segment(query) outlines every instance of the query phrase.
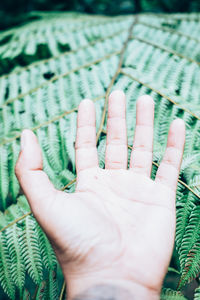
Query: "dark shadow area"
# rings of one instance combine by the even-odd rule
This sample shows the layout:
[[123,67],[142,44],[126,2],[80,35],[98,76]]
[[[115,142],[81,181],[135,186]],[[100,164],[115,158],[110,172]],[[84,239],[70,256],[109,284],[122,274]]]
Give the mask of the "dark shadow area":
[[115,0],[114,2],[109,0],[40,0],[0,0],[0,30],[8,29],[13,26],[23,24],[28,21],[40,18],[40,16],[30,12],[39,11],[70,11],[83,12],[91,14],[101,14],[110,15],[125,14],[147,12],[167,13],[178,12],[191,12],[200,11],[200,0],[181,0],[183,1],[175,0]]

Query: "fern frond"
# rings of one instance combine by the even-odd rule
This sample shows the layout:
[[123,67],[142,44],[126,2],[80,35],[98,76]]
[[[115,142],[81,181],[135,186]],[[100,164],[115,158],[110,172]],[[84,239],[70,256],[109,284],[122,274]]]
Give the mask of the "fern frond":
[[189,193],[181,188],[180,198],[178,194],[178,197],[176,205],[177,212],[176,217],[177,221],[176,222],[176,242],[177,250],[179,251],[182,245],[183,239],[189,220],[192,210],[196,208],[195,204],[196,200],[196,198],[193,194]]
[[164,290],[163,288],[160,299],[163,300],[187,300],[186,296],[185,298],[184,296],[181,292],[172,290],[173,289],[166,288]]
[[200,287],[199,287],[195,289],[194,300],[199,300],[200,298]]
[[200,175],[198,175],[194,176],[190,181],[190,185],[192,189],[193,188],[197,193],[200,193]]
[[29,291],[26,289],[24,289],[22,300],[30,300],[31,298]]
[[39,285],[36,293],[35,300],[41,300],[46,299],[47,293],[47,285],[46,281],[42,281]]
[[6,240],[5,233],[0,232],[0,282],[3,289],[8,295],[10,298],[14,300],[15,298],[15,287],[11,274],[11,259],[9,254],[7,245]]
[[21,254],[22,252],[23,243],[22,234],[23,231],[18,222],[11,227],[8,228],[6,232],[7,241],[9,252],[11,259],[11,273],[13,280],[21,292],[22,290],[24,285],[25,277],[25,271],[24,260]]
[[0,152],[0,178],[1,176],[0,185],[0,200],[1,198],[0,205],[0,209],[3,210],[6,208],[6,198],[8,194],[9,182],[8,164],[7,157],[7,150],[6,148],[2,148]]
[[48,284],[47,286],[48,290],[48,298],[49,300],[53,300],[58,299],[58,286],[56,272],[55,270],[51,270],[49,273]]
[[44,262],[45,267],[49,270],[55,270],[55,268],[57,264],[57,262],[54,251],[53,250],[48,239],[40,227],[37,223],[35,229],[39,238],[39,248],[41,253],[43,264]]
[[185,284],[190,282],[199,274],[200,262],[200,241],[196,242],[192,249],[189,252],[186,259],[184,269],[182,272],[178,287],[179,287],[180,290]]
[[101,139],[100,143],[99,141],[98,152],[99,164],[100,168],[104,168],[105,166],[105,155],[106,143],[106,139],[104,138],[105,139]]
[[[187,260],[187,256],[193,248],[200,238],[200,208],[199,206],[195,206],[192,210],[189,218],[187,228],[186,226],[185,232],[182,239],[181,246],[179,250],[180,257],[179,255],[179,257],[182,270],[183,272],[183,269]],[[193,268],[193,267],[192,263],[188,268]]]
[[28,216],[24,219],[24,221],[23,238],[24,242],[22,250],[22,256],[24,260],[25,264],[25,267],[28,273],[35,283],[40,283],[42,279],[43,275],[42,274],[42,260],[40,250],[38,244],[38,237],[36,229],[35,231],[36,223],[36,222],[32,217]]

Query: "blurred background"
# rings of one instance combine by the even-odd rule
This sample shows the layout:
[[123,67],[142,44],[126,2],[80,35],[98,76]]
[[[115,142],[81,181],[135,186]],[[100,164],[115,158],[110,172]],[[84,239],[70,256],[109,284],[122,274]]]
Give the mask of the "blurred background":
[[44,11],[72,11],[83,12],[93,14],[103,14],[108,15],[127,14],[131,14],[141,12],[173,13],[174,12],[195,12],[200,11],[200,0],[130,0],[113,0],[115,1],[107,0],[0,0],[0,30],[8,29],[10,27],[26,22],[27,19],[34,18],[33,12],[37,10]]

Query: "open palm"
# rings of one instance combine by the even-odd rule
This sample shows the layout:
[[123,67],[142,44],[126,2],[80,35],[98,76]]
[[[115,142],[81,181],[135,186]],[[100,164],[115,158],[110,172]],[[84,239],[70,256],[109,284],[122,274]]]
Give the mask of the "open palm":
[[127,171],[127,145],[125,95],[120,91],[115,91],[110,95],[109,100],[107,128],[107,142],[105,162],[105,169],[99,169],[96,144],[95,108],[93,102],[89,100],[83,100],[79,106],[77,126],[76,153],[77,184],[75,193],[69,194],[56,190],[42,170],[42,157],[40,148],[35,135],[29,130],[25,130],[22,134],[22,149],[16,167],[16,174],[36,218],[50,239],[67,280],[73,280],[75,286],[85,285],[84,278],[94,278],[101,272],[103,280],[117,278],[122,278],[155,291],[159,292],[171,257],[174,242],[175,226],[175,202],[176,188],[184,144],[185,130],[183,121],[179,119],[173,121],[170,128],[166,152],[157,173],[155,181],[150,179],[152,162],[154,102],[150,96],[141,96],[137,103],[137,117],[135,134],[129,169]]

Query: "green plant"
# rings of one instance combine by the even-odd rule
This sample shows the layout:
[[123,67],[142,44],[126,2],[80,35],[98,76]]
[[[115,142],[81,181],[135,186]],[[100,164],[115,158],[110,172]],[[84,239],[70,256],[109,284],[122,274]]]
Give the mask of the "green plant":
[[[64,292],[63,277],[49,242],[32,215],[27,202],[20,189],[14,173],[14,169],[19,150],[19,139],[22,128],[32,128],[37,135],[43,151],[44,169],[57,188],[70,192],[74,192],[76,176],[75,169],[74,143],[75,139],[77,106],[83,98],[90,98],[95,102],[97,114],[97,131],[100,166],[104,168],[104,158],[106,131],[106,112],[108,96],[112,89],[123,89],[127,97],[127,120],[129,149],[131,147],[135,121],[135,103],[138,96],[147,93],[155,99],[155,121],[153,177],[163,154],[169,125],[174,118],[179,117],[185,120],[187,130],[185,151],[177,191],[177,216],[176,245],[168,274],[167,274],[161,299],[185,299],[181,292],[188,283],[198,278],[200,270],[200,176],[200,115],[198,111],[200,96],[199,87],[200,69],[199,42],[198,31],[200,14],[157,15],[145,14],[130,16],[111,17],[82,15],[74,13],[40,13],[40,19],[18,28],[14,28],[0,35],[0,116],[0,267],[1,299],[32,299],[63,299]],[[176,285],[169,288],[168,280],[169,276],[174,276]],[[200,299],[198,287],[195,293],[195,300]]]

